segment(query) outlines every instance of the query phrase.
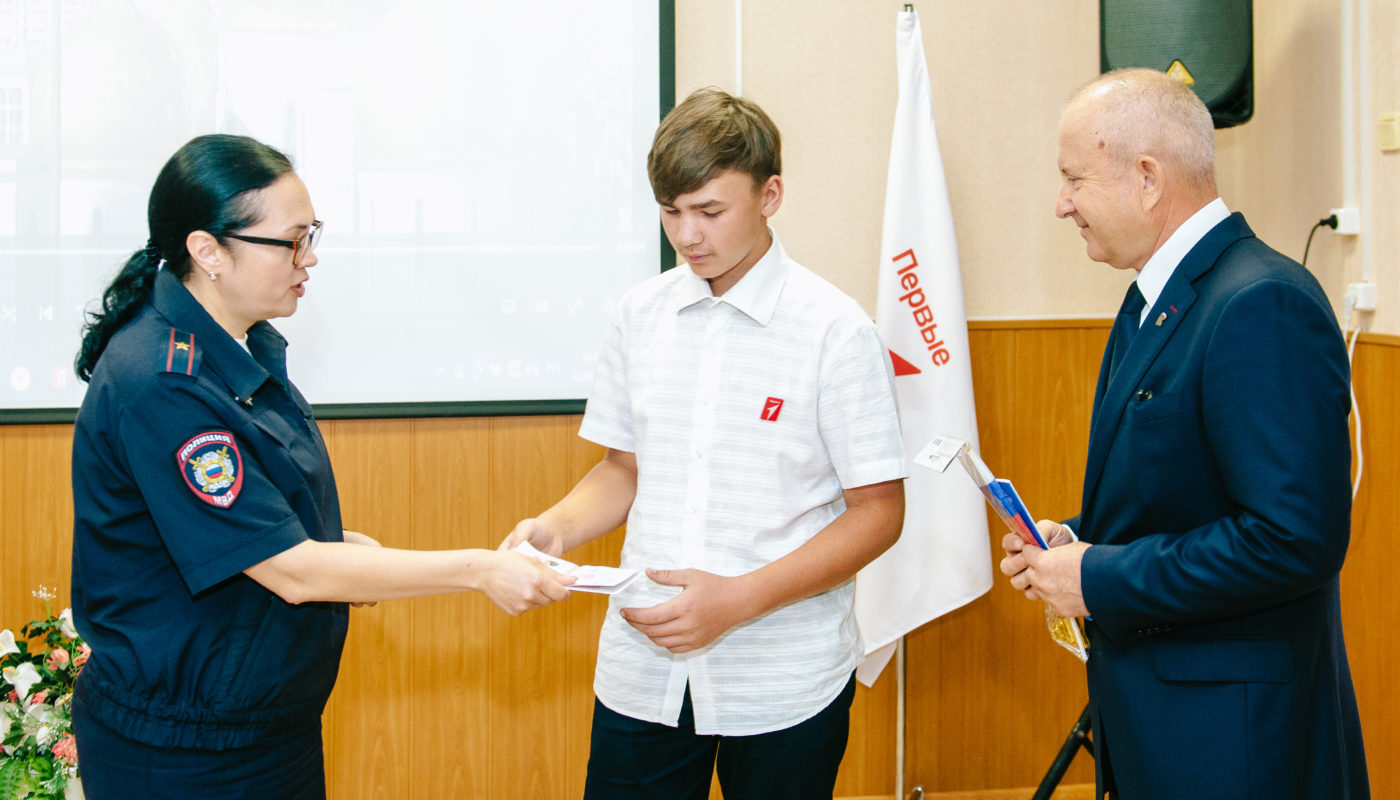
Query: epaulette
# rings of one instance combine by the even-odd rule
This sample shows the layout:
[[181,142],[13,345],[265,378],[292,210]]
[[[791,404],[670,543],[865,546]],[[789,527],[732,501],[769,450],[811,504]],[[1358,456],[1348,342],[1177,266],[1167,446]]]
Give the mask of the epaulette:
[[177,373],[192,376],[197,373],[201,357],[201,350],[198,346],[194,334],[171,328],[168,336],[159,353],[161,372]]

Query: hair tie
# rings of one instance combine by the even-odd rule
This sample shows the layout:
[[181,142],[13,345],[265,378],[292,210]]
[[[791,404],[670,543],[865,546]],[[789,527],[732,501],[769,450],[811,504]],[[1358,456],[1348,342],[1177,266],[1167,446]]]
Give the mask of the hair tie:
[[157,245],[151,237],[147,242],[143,252],[148,263],[154,264],[158,271],[163,264],[164,260]]

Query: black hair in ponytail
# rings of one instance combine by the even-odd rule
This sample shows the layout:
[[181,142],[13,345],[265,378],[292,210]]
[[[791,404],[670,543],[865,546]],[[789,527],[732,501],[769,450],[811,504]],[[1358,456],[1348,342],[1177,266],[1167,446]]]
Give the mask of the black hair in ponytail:
[[293,169],[288,158],[278,150],[249,137],[215,133],[194,138],[179,149],[163,167],[154,184],[148,204],[149,239],[145,247],[133,254],[101,296],[101,310],[88,312],[82,343],[73,365],[78,377],[87,382],[109,340],[150,299],[160,265],[183,281],[192,267],[185,241],[190,233],[203,230],[221,240],[225,235],[257,223],[260,210],[249,193],[265,188]]

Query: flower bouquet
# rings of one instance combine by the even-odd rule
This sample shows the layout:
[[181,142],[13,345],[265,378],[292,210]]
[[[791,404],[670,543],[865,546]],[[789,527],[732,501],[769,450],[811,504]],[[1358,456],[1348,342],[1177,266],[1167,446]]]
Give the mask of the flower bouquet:
[[22,626],[20,639],[9,629],[0,630],[0,735],[0,800],[27,798],[54,800],[65,797],[71,780],[77,788],[77,754],[71,727],[71,706],[74,681],[91,652],[78,636],[73,624],[71,609],[65,609],[55,618],[48,605],[57,593],[42,586],[33,594],[44,602],[45,617]]

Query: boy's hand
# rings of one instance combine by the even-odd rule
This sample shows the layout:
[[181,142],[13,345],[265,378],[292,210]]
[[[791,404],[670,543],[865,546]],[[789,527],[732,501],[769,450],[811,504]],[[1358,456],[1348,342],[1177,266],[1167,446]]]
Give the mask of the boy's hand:
[[645,573],[653,581],[662,585],[684,587],[681,593],[670,600],[649,608],[623,608],[621,614],[627,622],[658,645],[674,653],[684,653],[699,649],[709,644],[734,626],[751,618],[745,609],[746,598],[739,579],[726,577],[695,569],[657,570],[648,568]]
[[563,551],[562,536],[551,530],[540,518],[528,518],[519,522],[498,547],[499,551],[509,551],[522,542],[527,542],[540,551],[553,556],[561,556]]

